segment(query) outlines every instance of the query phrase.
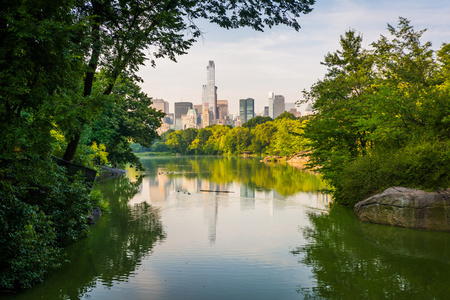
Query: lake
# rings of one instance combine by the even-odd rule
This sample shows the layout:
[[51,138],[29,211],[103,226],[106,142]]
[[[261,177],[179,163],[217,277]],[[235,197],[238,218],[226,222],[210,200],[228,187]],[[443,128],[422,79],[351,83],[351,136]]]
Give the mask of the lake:
[[91,229],[90,236],[67,248],[67,261],[63,267],[49,274],[44,282],[31,289],[11,295],[1,295],[7,299],[265,299],[448,299],[450,292],[450,233],[434,232],[360,223],[355,217],[351,209],[332,204],[330,196],[318,192],[325,187],[318,176],[288,165],[265,164],[256,159],[247,159],[232,157],[157,157],[141,159],[147,172],[137,172],[131,167],[127,175],[102,181],[98,185],[109,204],[109,209]]

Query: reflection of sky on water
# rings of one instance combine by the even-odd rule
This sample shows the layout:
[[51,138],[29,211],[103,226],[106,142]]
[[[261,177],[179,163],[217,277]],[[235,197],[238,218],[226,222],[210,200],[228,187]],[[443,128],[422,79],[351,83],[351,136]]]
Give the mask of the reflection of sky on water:
[[[168,237],[156,247],[150,259],[144,260],[134,285],[144,284],[145,288],[133,296],[137,299],[145,299],[145,292],[162,299],[196,299],[200,288],[202,297],[208,299],[217,299],[233,297],[253,297],[247,292],[253,288],[262,290],[255,294],[266,295],[266,299],[276,299],[280,292],[279,288],[296,278],[296,283],[303,282],[307,284],[310,273],[299,267],[295,256],[289,255],[289,251],[303,242],[298,230],[309,223],[304,211],[313,207],[323,209],[327,208],[327,203],[319,201],[316,194],[300,193],[294,196],[284,197],[273,191],[258,191],[237,182],[230,184],[218,185],[203,179],[194,179],[181,176],[174,177],[161,173],[144,177],[140,191],[130,202],[131,205],[144,201],[160,209],[162,222]],[[227,191],[231,193],[207,193],[199,190],[216,190]],[[286,299],[299,296],[293,288]],[[274,290],[269,287],[279,286]]]
[[[163,166],[150,171],[143,179],[138,192],[129,202],[130,207],[145,202],[158,209],[166,236],[163,240],[159,241],[147,258],[143,259],[136,271],[127,281],[118,283],[107,289],[99,282],[89,294],[95,295],[95,299],[110,299],[126,292],[129,299],[228,299],[232,298],[261,299],[296,299],[299,295],[296,290],[298,284],[309,287],[313,286],[310,269],[298,264],[298,258],[290,254],[291,250],[306,242],[298,230],[310,224],[305,212],[313,210],[325,211],[328,206],[328,200],[324,201],[315,193],[299,193],[289,196],[281,195],[273,189],[259,190],[238,181],[213,182],[207,179],[197,177],[190,172],[175,172]],[[216,191],[223,192],[205,192],[201,190]]]
[[[134,198],[129,201],[130,205],[138,204],[145,201],[154,206],[162,210],[176,207],[177,210],[191,209],[192,207],[201,208],[203,212],[203,216],[208,228],[208,236],[211,244],[214,244],[216,240],[219,210],[228,206],[230,201],[235,202],[239,202],[240,211],[255,210],[258,205],[258,209],[263,209],[269,216],[273,216],[277,210],[283,210],[287,207],[294,206],[299,206],[320,209],[327,209],[331,200],[328,195],[314,193],[299,193],[295,195],[286,197],[281,195],[274,190],[268,191],[259,191],[244,184],[237,182],[230,184],[217,184],[208,180],[199,178],[188,178],[179,174],[175,176],[164,168],[158,168],[155,173],[144,177],[138,192]],[[207,191],[223,191],[221,192],[204,192]]]

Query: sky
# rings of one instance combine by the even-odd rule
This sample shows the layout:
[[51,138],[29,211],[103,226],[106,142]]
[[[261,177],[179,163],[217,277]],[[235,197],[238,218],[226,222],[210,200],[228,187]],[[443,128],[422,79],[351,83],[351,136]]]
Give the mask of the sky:
[[[138,74],[145,81],[139,85],[151,98],[164,99],[170,103],[170,112],[174,112],[174,102],[191,102],[195,105],[202,102],[202,85],[206,84],[206,69],[209,60],[215,61],[215,72],[218,100],[228,100],[229,113],[238,116],[239,99],[251,98],[255,99],[255,113],[261,113],[268,104],[269,92],[285,96],[285,103],[292,103],[303,98],[302,90],[309,90],[314,83],[323,78],[326,72],[326,67],[320,64],[328,52],[332,53],[339,49],[339,37],[352,28],[363,36],[363,48],[370,48],[370,43],[378,40],[381,35],[389,36],[387,24],[396,26],[400,16],[408,19],[415,30],[427,29],[422,38],[422,44],[431,40],[433,49],[437,50],[445,43],[450,43],[450,0],[317,0],[313,12],[301,16],[298,21],[302,28],[298,32],[291,28],[281,25],[259,32],[246,28],[227,30],[203,21],[195,21],[204,33],[185,55],[179,56],[176,63],[168,59],[157,59],[155,69],[149,65],[142,66]],[[304,104],[299,110],[305,110]]]

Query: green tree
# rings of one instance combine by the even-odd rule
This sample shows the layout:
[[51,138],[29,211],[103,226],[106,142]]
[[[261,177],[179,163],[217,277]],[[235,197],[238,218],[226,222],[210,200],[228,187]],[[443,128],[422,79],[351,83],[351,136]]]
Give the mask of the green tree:
[[424,31],[415,31],[408,20],[400,18],[397,28],[388,25],[388,30],[392,38],[383,36],[376,42],[372,43],[373,50],[362,50],[361,45],[361,38],[356,36],[352,30],[340,39],[343,50],[326,56],[325,63],[329,68],[325,79],[316,83],[306,95],[314,102],[314,109],[318,113],[307,122],[304,136],[309,139],[312,152],[310,156],[310,166],[318,168],[333,188],[334,197],[338,202],[350,205],[390,186],[401,185],[413,188],[435,189],[450,187],[450,179],[445,174],[450,172],[448,159],[450,151],[448,116],[450,109],[448,82],[448,54],[449,48],[444,44],[436,56],[429,43],[421,44],[420,39]]
[[314,109],[317,113],[307,122],[304,136],[309,140],[309,147],[314,150],[310,155],[310,165],[316,167],[324,174],[324,178],[332,183],[335,183],[336,170],[341,167],[345,162],[365,153],[370,144],[367,139],[367,132],[370,128],[359,126],[360,118],[370,118],[371,111],[367,104],[367,98],[372,92],[372,82],[373,75],[372,71],[373,59],[370,53],[361,48],[362,37],[351,30],[340,37],[341,50],[326,55],[324,64],[329,68],[324,79],[319,81],[312,86],[310,92],[304,92],[306,98],[314,103]]
[[272,118],[268,116],[263,117],[261,116],[257,116],[253,118],[242,124],[242,127],[244,127],[252,129],[256,127],[257,125],[262,124],[267,122],[272,121]]
[[211,130],[211,134],[203,147],[205,155],[206,154],[222,154],[223,150],[222,145],[223,145],[223,141],[228,132],[231,131],[230,127],[221,125],[214,125],[208,128]]
[[274,126],[276,127],[276,131],[272,134],[270,146],[268,148],[269,153],[283,156],[287,156],[306,150],[307,141],[303,135],[304,124],[299,120],[292,120],[288,118],[283,118],[281,119],[276,119],[274,122]]
[[282,113],[282,114],[275,118],[275,120],[282,119],[288,119],[293,120],[297,119],[293,114],[286,111]]
[[273,124],[275,123],[270,121],[260,124],[258,124],[253,131],[252,147],[254,152],[259,153],[260,155],[266,152],[266,150],[270,145],[273,139],[273,135],[277,132],[277,127]]
[[229,131],[228,131],[222,140],[220,147],[222,153],[226,153],[230,155],[238,155],[245,151],[249,150],[249,146],[251,145],[251,141],[252,137],[251,132],[249,128],[241,127],[236,127]]
[[111,93],[110,100],[102,113],[85,132],[89,137],[89,143],[95,141],[106,145],[106,150],[109,154],[107,159],[114,164],[122,164],[128,162],[135,164],[139,164],[139,160],[132,152],[130,145],[132,141],[146,147],[150,147],[152,142],[158,137],[156,130],[161,124],[161,119],[165,114],[149,106],[152,104],[151,100],[146,94],[141,91],[140,87],[130,80],[130,79],[119,77],[117,82]]

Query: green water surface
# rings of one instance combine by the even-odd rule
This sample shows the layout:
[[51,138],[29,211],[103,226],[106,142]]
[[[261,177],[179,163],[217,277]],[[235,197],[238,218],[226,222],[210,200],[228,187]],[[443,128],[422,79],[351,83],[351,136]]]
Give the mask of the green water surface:
[[130,168],[126,176],[109,179],[98,183],[105,198],[109,203],[109,209],[92,228],[90,236],[69,247],[67,251],[67,263],[60,269],[49,274],[43,283],[29,290],[13,294],[1,294],[0,298],[13,299],[289,299],[450,299],[450,233],[423,231],[360,223],[350,209],[331,204],[331,198],[318,192],[324,185],[317,176],[288,165],[266,165],[255,159],[204,157],[167,157],[142,159],[147,171],[141,174]]

